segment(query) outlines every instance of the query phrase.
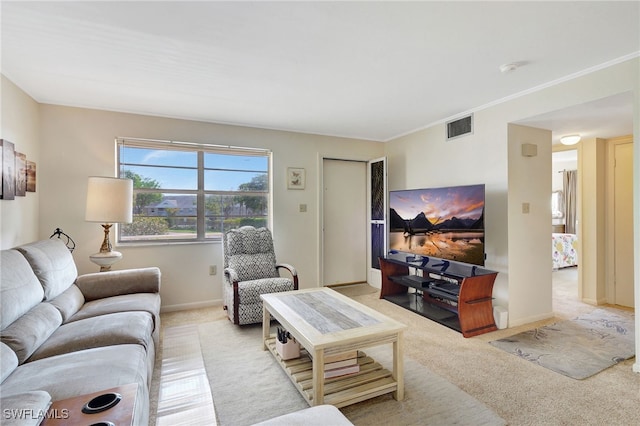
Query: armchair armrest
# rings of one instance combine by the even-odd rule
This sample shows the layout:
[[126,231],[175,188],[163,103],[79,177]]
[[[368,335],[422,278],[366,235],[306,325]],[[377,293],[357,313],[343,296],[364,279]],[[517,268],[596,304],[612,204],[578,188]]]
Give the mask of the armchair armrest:
[[294,289],[298,291],[298,277],[296,269],[291,265],[286,263],[278,263],[277,265],[276,263],[276,268],[279,272],[280,268],[288,270],[289,272],[292,276],[294,283]]
[[128,269],[128,270],[93,273],[82,275],[77,278],[76,284],[83,294],[86,301],[121,295],[137,293],[159,293],[161,281],[161,273],[158,267],[150,267],[148,268]]
[[225,268],[224,270],[224,274],[229,284],[238,283],[239,279],[237,272],[232,268]]

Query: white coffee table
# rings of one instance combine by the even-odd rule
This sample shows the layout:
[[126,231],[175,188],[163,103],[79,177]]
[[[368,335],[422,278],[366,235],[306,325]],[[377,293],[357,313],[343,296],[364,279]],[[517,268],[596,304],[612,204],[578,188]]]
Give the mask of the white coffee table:
[[[264,348],[271,351],[310,405],[330,404],[340,407],[391,392],[396,400],[402,400],[404,396],[403,361],[403,331],[408,327],[329,288],[317,288],[261,295],[263,306],[263,326]],[[324,356],[392,343],[393,353],[392,371],[390,372],[367,356],[359,357],[360,373],[324,380]],[[283,361],[275,349],[275,336],[270,333],[270,317],[275,318],[301,345],[312,357],[312,361],[304,354],[298,359]]]

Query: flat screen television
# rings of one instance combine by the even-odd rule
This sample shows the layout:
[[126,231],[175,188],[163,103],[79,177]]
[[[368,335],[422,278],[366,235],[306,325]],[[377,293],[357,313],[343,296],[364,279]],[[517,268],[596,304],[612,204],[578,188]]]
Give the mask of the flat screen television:
[[483,266],[485,262],[485,239],[484,222],[485,188],[484,184],[423,189],[389,191],[389,250],[409,253],[425,257],[432,257]]

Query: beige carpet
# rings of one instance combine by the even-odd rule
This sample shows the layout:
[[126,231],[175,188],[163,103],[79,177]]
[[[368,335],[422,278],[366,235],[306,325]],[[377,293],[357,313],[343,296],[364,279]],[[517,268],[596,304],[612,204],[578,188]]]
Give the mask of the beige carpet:
[[[632,371],[633,359],[624,361],[592,377],[578,381],[539,367],[491,346],[488,342],[564,319],[568,319],[593,310],[593,306],[576,303],[577,291],[572,283],[575,270],[554,272],[554,310],[558,313],[555,318],[467,339],[463,338],[460,334],[378,298],[376,289],[366,286],[345,287],[342,292],[365,304],[410,326],[405,336],[405,353],[414,361],[461,389],[493,410],[510,425],[623,425],[640,424],[640,376]],[[185,324],[197,324],[226,318],[221,306],[187,311],[162,314],[163,327]],[[157,362],[152,385],[152,395],[157,395],[160,362]],[[387,416],[373,424],[400,425],[397,419]],[[558,287],[555,286],[556,277],[560,278]],[[152,398],[152,409],[157,402]]]
[[[309,406],[274,359],[270,352],[261,350],[261,326],[237,327],[227,321],[216,321],[192,326],[199,331],[203,357],[219,422],[223,426],[243,426],[302,409]],[[405,399],[399,402],[387,395],[342,408],[341,412],[356,425],[378,425],[381,418],[393,418],[396,424],[414,424],[501,425],[506,424],[493,411],[446,380],[432,373],[425,367],[405,356]],[[387,368],[391,368],[391,344],[366,350],[367,354]]]

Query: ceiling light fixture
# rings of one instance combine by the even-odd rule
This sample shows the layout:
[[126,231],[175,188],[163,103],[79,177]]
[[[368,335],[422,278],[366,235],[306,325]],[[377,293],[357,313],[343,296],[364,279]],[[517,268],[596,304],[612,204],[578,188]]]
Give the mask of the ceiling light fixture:
[[578,143],[581,139],[581,135],[567,135],[569,136],[564,136],[560,138],[560,142],[564,145],[574,145]]
[[515,70],[519,67],[519,64],[515,63],[508,63],[501,65],[499,68],[502,74],[503,73],[507,73],[511,72]]

